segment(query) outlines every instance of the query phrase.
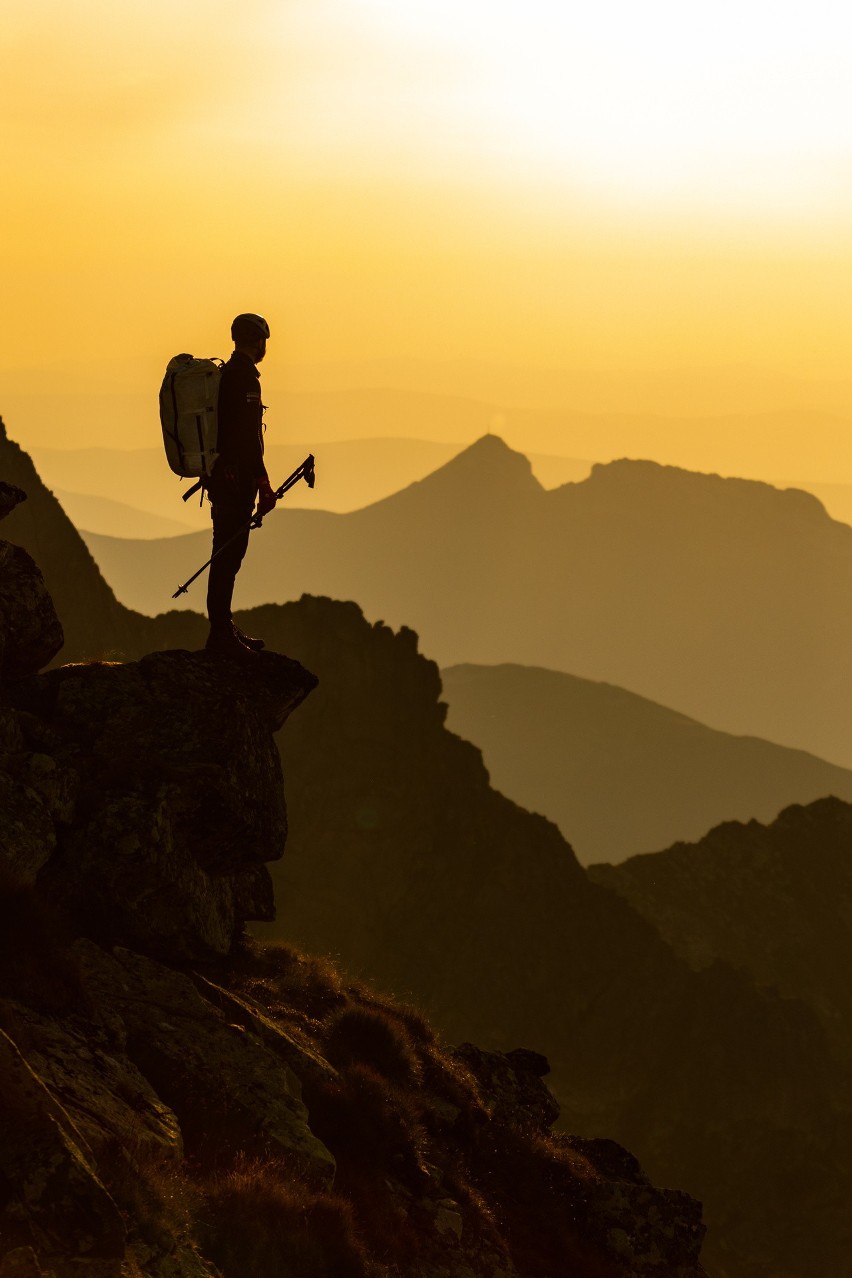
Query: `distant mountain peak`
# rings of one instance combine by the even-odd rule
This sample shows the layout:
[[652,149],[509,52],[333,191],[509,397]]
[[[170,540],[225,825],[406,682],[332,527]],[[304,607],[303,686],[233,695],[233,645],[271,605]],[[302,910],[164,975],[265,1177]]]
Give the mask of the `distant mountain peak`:
[[492,482],[507,481],[516,487],[523,485],[531,492],[543,492],[543,488],[533,475],[530,461],[524,454],[510,448],[500,436],[487,432],[423,481],[427,482],[439,476],[474,476],[480,481],[485,478]]
[[409,486],[371,506],[371,510],[407,502],[415,496],[425,499],[457,502],[461,497],[484,497],[489,500],[534,497],[542,495],[545,490],[533,474],[531,464],[525,455],[512,449],[498,435],[486,433],[439,468]]

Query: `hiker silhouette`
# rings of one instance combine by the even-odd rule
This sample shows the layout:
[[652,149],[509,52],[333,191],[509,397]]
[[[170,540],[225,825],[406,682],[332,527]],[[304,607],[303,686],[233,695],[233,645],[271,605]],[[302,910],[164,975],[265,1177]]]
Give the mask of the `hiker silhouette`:
[[257,514],[263,516],[273,509],[278,498],[271,487],[264,460],[263,416],[258,365],[264,357],[270,332],[267,322],[258,314],[246,313],[236,316],[230,328],[235,350],[222,369],[218,395],[218,456],[204,484],[212,506],[213,542],[207,593],[207,607],[210,629],[206,649],[230,655],[263,648],[263,641],[249,637],[235,626],[232,616],[232,602],[235,580],[248,546],[251,519],[257,502]]

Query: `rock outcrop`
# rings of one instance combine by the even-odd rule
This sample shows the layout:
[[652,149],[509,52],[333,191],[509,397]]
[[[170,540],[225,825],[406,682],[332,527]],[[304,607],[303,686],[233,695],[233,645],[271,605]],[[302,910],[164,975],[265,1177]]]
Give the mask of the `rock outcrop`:
[[[257,934],[284,937],[309,950],[334,953],[348,970],[416,1002],[451,1041],[472,1038],[484,1048],[504,1052],[523,1042],[547,1054],[566,1129],[590,1138],[607,1134],[634,1152],[656,1184],[680,1186],[704,1202],[708,1231],[704,1253],[709,1270],[739,1278],[848,1278],[851,1249],[845,1200],[852,1183],[846,1164],[848,1103],[825,1029],[803,998],[779,997],[724,961],[692,972],[655,930],[612,893],[591,883],[555,827],[494,792],[476,749],[445,731],[438,669],[417,653],[413,632],[369,625],[353,604],[310,598],[241,615],[241,625],[311,665],[321,679],[318,689],[279,740],[290,792],[291,853],[275,866],[279,920]],[[801,1185],[808,1185],[808,1209],[820,1228],[801,1230]]]
[[135,664],[75,664],[17,684],[6,693],[26,745],[35,745],[58,773],[70,778],[77,795],[57,826],[57,849],[39,871],[42,889],[68,904],[101,937],[117,936],[171,959],[189,959],[226,951],[246,920],[272,917],[272,884],[263,863],[280,858],[286,837],[286,814],[280,768],[272,734],[315,685],[316,679],[296,663],[272,654],[261,654],[248,671],[235,673],[227,665],[202,653],[157,653]]
[[[269,652],[234,663],[188,650],[159,652],[128,664],[90,662],[34,673],[53,653],[39,639],[53,624],[43,609],[42,620],[0,681],[0,1088],[0,1278],[382,1278],[542,1278],[575,1271],[591,1278],[700,1278],[701,1208],[688,1195],[653,1189],[628,1154],[553,1134],[558,1107],[542,1081],[548,1063],[533,1050],[500,1053],[444,1049],[419,1014],[340,977],[330,965],[286,948],[265,950],[245,940],[245,921],[272,917],[273,899],[266,863],[281,856],[288,827],[275,733],[317,682],[299,662]],[[12,584],[5,633],[26,633],[13,609],[24,595]]]
[[[62,647],[64,639],[62,628],[41,574],[29,554],[19,546],[0,540],[0,677],[12,677],[35,672],[48,663]],[[23,490],[0,481],[0,520],[9,515],[27,497]]]

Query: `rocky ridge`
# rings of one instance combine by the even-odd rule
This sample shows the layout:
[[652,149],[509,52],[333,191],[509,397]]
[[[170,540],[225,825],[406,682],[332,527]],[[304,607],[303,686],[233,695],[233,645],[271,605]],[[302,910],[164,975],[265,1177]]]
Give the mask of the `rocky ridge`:
[[61,643],[55,611],[34,563],[0,543],[0,782],[5,800],[0,817],[0,1093],[4,1138],[0,1152],[0,1276],[6,1278],[305,1278],[538,1278],[573,1273],[589,1278],[699,1278],[700,1206],[682,1192],[655,1189],[631,1157],[613,1143],[553,1133],[558,1108],[542,1080],[548,1065],[536,1052],[445,1048],[418,1013],[377,994],[288,947],[261,949],[243,937],[246,920],[269,918],[273,907],[267,863],[281,856],[288,830],[274,734],[317,682],[300,663],[270,652],[244,668],[199,653],[166,650],[132,663],[86,662],[37,673]]
[[758,985],[778,988],[786,997],[798,999],[812,1007],[842,1060],[846,1077],[852,1064],[852,995],[848,978],[852,957],[852,805],[833,796],[805,805],[788,805],[772,823],[727,821],[715,827],[696,843],[679,842],[664,851],[636,856],[616,866],[603,863],[588,868],[591,878],[629,901],[697,972],[720,960],[749,972]]

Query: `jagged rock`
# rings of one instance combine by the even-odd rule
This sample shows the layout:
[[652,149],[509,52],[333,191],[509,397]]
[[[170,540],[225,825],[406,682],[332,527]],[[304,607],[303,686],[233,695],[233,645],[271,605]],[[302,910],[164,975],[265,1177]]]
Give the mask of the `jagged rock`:
[[[573,1215],[581,1213],[585,1230],[619,1263],[630,1278],[676,1278],[681,1274],[695,1275],[705,1231],[701,1204],[688,1194],[654,1187],[632,1155],[610,1140],[586,1140],[558,1133],[551,1138],[566,1152],[565,1160],[553,1162],[550,1173],[554,1183],[562,1186],[562,1199]],[[558,1102],[541,1079],[550,1071],[546,1057],[528,1049],[517,1049],[505,1054],[481,1049],[465,1042],[452,1053],[469,1068],[478,1083],[493,1121],[514,1126],[548,1129],[559,1116]],[[578,1178],[579,1167],[585,1167],[585,1174]]]
[[563,1135],[561,1139],[588,1160],[598,1174],[613,1180],[641,1185],[650,1185],[650,1180],[642,1171],[640,1164],[634,1155],[614,1141],[604,1138],[584,1138],[573,1135],[569,1136]]
[[59,1278],[118,1278],[124,1252],[125,1230],[118,1210],[91,1167],[82,1138],[67,1115],[4,1032],[0,1030],[0,1103],[2,1107],[4,1136],[0,1148],[0,1236],[8,1250],[34,1245]]
[[[10,514],[14,508],[27,498],[27,494],[17,486],[0,481],[0,521]],[[2,424],[2,419],[0,419],[0,427]]]
[[559,1116],[560,1110],[557,1100],[542,1079],[550,1071],[546,1057],[528,1049],[516,1049],[506,1054],[484,1050],[471,1043],[463,1043],[454,1050],[454,1055],[469,1068],[483,1089],[485,1102],[493,1118],[518,1124],[523,1123],[545,1129],[550,1128]]
[[[18,684],[8,696],[20,718],[20,735],[43,742],[26,760],[27,779],[56,819],[70,823],[54,856],[46,821],[34,821],[39,837],[21,835],[21,855],[31,876],[42,866],[43,887],[105,937],[180,962],[227,952],[246,919],[268,920],[274,916],[273,888],[264,863],[282,856],[288,827],[280,764],[272,734],[315,686],[316,678],[287,657],[264,653],[244,663],[226,662],[203,653],[175,652],[158,653],[131,664],[95,663],[66,667]],[[85,778],[78,795],[73,786],[77,774]]]
[[190,1149],[244,1151],[295,1160],[317,1184],[329,1186],[333,1181],[336,1160],[310,1130],[298,1078],[282,1059],[241,1023],[232,1023],[200,994],[190,978],[143,956],[118,948],[111,957],[92,945],[80,950],[87,981],[96,998],[115,1009],[127,1028],[127,1052],[162,1098],[175,1112]]
[[333,1083],[338,1077],[337,1070],[314,1049],[306,1039],[287,1032],[258,1005],[246,997],[225,989],[200,974],[194,974],[194,980],[201,994],[228,1017],[231,1022],[244,1025],[281,1057],[303,1083],[326,1084]]
[[[74,1026],[16,1005],[14,1012],[17,1031],[26,1043],[26,1061],[62,1107],[97,1159],[112,1153],[117,1143],[133,1160],[164,1162],[180,1160],[183,1155],[182,1135],[175,1115],[159,1098],[113,1036],[88,1023]],[[85,955],[87,943],[80,942],[81,952]]]
[[700,1273],[699,1257],[706,1229],[702,1221],[702,1205],[689,1195],[678,1190],[660,1189],[652,1185],[630,1153],[609,1140],[585,1140],[563,1135],[556,1138],[568,1150],[582,1154],[594,1174],[584,1181],[582,1208],[586,1228],[624,1268],[624,1273],[632,1278],[673,1278]]
[[64,640],[63,631],[41,573],[27,552],[7,542],[0,542],[0,676],[7,679],[33,674],[47,664],[62,647]]

